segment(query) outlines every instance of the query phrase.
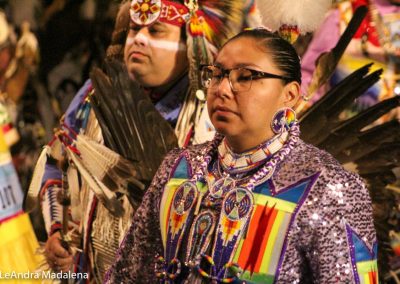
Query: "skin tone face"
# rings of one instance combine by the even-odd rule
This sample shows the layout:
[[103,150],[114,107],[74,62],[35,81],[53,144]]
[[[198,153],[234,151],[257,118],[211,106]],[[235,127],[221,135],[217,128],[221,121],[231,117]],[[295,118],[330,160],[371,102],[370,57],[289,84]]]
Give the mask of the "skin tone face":
[[157,22],[150,26],[146,27],[140,27],[131,22],[130,25],[130,30],[127,37],[124,53],[124,57],[127,68],[130,75],[133,79],[138,81],[143,86],[149,88],[155,88],[158,92],[166,89],[185,73],[188,67],[186,48],[185,42],[181,39],[181,28],[173,25],[160,22]]
[[[294,82],[285,85],[281,79],[260,79],[252,81],[252,85],[250,90],[241,92],[233,92],[226,76],[220,83],[218,87],[208,90],[207,103],[210,118],[216,130],[226,136],[227,141],[234,152],[240,153],[252,148],[275,136],[270,127],[271,120],[276,111],[283,107],[293,107],[298,100],[300,87],[298,83]],[[214,64],[225,69],[230,69],[239,67],[243,67],[259,71],[269,72],[278,75],[283,75],[281,70],[276,67],[271,58],[270,51],[266,51],[259,47],[254,39],[243,37],[234,40],[225,45],[219,53]]]

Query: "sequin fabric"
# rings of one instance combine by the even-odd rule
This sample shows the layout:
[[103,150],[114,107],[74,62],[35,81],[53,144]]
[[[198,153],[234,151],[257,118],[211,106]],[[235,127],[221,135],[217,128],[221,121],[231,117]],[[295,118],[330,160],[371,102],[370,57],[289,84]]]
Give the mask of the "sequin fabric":
[[[346,234],[346,226],[350,226],[364,242],[368,248],[372,250],[372,245],[376,240],[375,231],[373,226],[371,202],[366,188],[359,176],[345,171],[342,167],[331,155],[300,140],[285,160],[278,165],[271,179],[272,186],[277,195],[283,189],[305,178],[315,175],[317,179],[310,190],[293,221],[287,234],[287,240],[281,253],[282,257],[275,274],[275,283],[357,283],[355,276],[356,265],[352,261],[349,244]],[[182,150],[173,150],[165,159],[134,218],[133,224],[129,230],[118,252],[116,261],[113,265],[106,278],[106,283],[157,283],[154,270],[156,256],[164,254],[160,234],[159,207],[163,189],[168,179],[174,164]],[[203,154],[206,144],[189,147],[190,160],[196,166],[196,156]],[[286,232],[279,236],[286,237]]]

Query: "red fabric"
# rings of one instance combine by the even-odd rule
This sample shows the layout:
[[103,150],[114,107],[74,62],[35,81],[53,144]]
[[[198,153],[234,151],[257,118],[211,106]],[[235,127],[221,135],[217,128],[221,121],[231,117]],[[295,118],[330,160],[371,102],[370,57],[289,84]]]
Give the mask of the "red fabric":
[[7,133],[8,131],[12,129],[12,124],[10,123],[3,125],[2,128],[3,133]]
[[[370,11],[369,10],[365,18],[362,22],[359,28],[354,37],[354,38],[358,39],[364,37],[362,36],[366,34],[369,42],[376,46],[380,46],[378,34],[373,22],[372,19]],[[367,6],[368,8],[368,0],[353,0],[352,3],[353,11],[355,11],[358,7],[363,6]]]

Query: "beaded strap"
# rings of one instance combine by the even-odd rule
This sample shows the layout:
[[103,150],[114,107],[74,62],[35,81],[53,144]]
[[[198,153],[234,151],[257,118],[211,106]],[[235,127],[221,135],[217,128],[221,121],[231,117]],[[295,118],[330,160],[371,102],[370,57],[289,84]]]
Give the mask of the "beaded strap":
[[284,159],[290,152],[295,146],[299,139],[300,131],[298,123],[294,123],[290,130],[290,135],[287,141],[281,149],[258,171],[251,177],[249,181],[247,186],[251,190],[253,190],[255,185],[262,179],[268,179],[273,175],[276,165]]

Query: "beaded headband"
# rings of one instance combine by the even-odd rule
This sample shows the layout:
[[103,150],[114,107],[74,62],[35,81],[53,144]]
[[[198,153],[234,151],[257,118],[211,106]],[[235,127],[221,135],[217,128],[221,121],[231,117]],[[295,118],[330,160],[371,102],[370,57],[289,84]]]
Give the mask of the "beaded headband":
[[185,5],[175,2],[164,0],[133,0],[131,2],[130,13],[131,19],[136,25],[141,26],[147,26],[152,24],[157,21],[163,22],[181,27],[186,24],[186,23],[190,17],[190,11]]

